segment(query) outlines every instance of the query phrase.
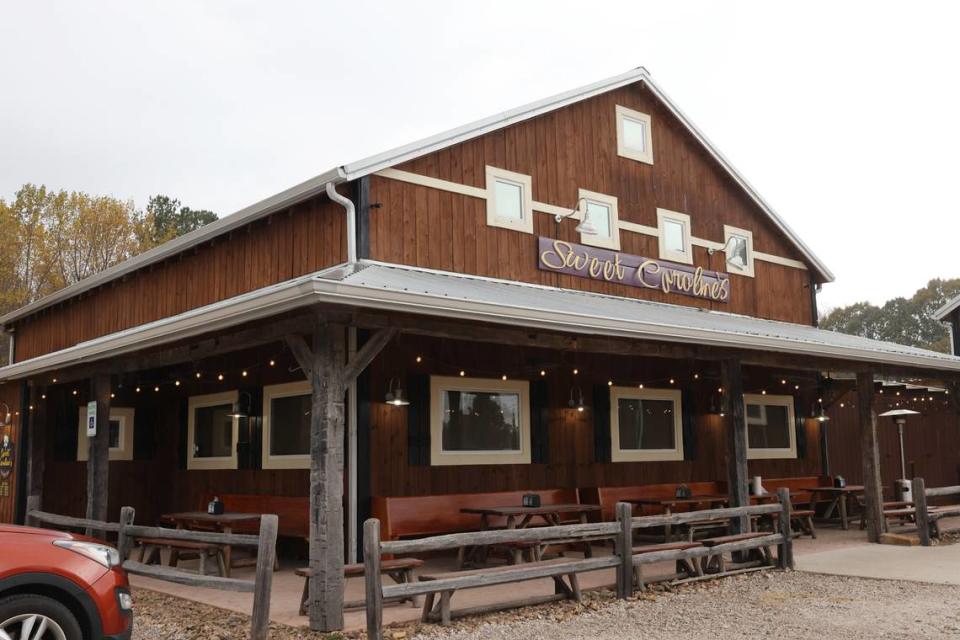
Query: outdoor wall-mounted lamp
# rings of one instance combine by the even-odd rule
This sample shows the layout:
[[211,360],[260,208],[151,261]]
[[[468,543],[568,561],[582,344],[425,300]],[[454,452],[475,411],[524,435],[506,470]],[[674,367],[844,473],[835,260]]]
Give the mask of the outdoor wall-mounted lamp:
[[819,412],[815,417],[816,420],[821,423],[826,423],[831,419],[825,412],[824,407],[820,403]]
[[403,391],[400,385],[398,378],[392,377],[388,384],[388,392],[386,393],[385,400],[386,403],[394,406],[407,406],[411,403],[403,396]]
[[569,408],[574,408],[579,412],[583,412],[586,408],[586,407],[582,390],[578,385],[571,388],[568,404]]
[[[238,395],[238,401],[233,403],[232,411],[227,416],[231,418],[248,418],[249,416],[250,406],[253,400],[249,392],[241,391]],[[244,397],[245,395],[247,400],[245,404],[242,402]]]
[[9,405],[0,401],[0,407],[2,407],[2,410],[0,410],[0,425],[4,426],[12,424],[12,414]]
[[[598,231],[589,220],[589,207],[585,206],[583,210],[583,218],[574,230],[585,235],[597,235]],[[580,211],[580,204],[586,202],[587,198],[580,198],[576,203],[574,208],[566,214],[557,214],[554,219],[558,225],[565,219],[573,216]]]

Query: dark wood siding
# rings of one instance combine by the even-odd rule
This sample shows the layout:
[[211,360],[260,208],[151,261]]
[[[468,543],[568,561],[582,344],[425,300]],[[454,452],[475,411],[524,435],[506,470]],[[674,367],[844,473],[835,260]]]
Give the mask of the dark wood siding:
[[328,201],[325,196],[298,205],[285,212],[278,213],[160,263],[143,269],[22,321],[16,328],[16,358],[20,361],[72,346],[84,341],[174,315],[337,264],[345,260],[344,213],[342,207]]
[[[617,196],[620,220],[656,228],[658,207],[690,214],[693,236],[722,243],[724,223],[753,231],[755,250],[800,261],[800,255],[741,189],[643,85],[631,85],[423,157],[397,167],[402,170],[481,188],[485,187],[485,164],[532,176],[534,201],[572,208],[578,199],[578,188]],[[735,276],[731,304],[711,303],[686,297],[538,271],[535,235],[578,241],[573,221],[564,222],[559,234],[553,219],[542,213],[534,213],[534,235],[486,226],[486,200],[375,176],[371,181],[371,201],[383,206],[370,212],[370,246],[373,259],[561,287],[698,306],[805,324],[813,323],[808,271],[757,260],[755,279]],[[615,110],[617,103],[653,116],[654,166],[617,156]],[[622,252],[653,257],[658,256],[657,238],[621,230]],[[695,248],[695,265],[723,270],[722,256],[709,257],[705,248]]]

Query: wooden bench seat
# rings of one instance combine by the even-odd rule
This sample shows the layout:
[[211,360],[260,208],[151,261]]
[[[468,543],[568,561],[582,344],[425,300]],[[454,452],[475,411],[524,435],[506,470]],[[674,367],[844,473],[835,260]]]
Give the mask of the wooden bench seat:
[[[424,561],[416,558],[401,558],[381,560],[381,571],[386,574],[398,584],[413,582],[414,570],[424,565]],[[307,615],[309,604],[309,581],[312,571],[308,568],[300,568],[295,570],[295,575],[304,578],[304,584],[299,612],[300,615]],[[344,574],[345,578],[365,576],[363,563],[345,565]],[[418,597],[398,598],[385,600],[384,603],[396,603],[408,601],[415,607],[419,606]],[[362,608],[366,605],[364,600],[344,602],[344,609],[350,609]]]
[[[544,567],[555,567],[558,573],[549,576],[554,580],[556,593],[554,596],[543,596],[516,602],[478,607],[456,611],[451,610],[450,602],[455,590],[440,590],[428,593],[423,606],[422,620],[426,622],[439,620],[443,625],[449,625],[453,615],[468,615],[513,607],[528,606],[562,598],[568,598],[581,602],[581,594],[577,574],[572,562],[562,558],[550,560],[542,560],[517,566],[513,565],[492,567],[465,571],[447,572],[420,575],[419,580],[424,582],[471,576],[487,576],[491,578],[486,584],[501,584],[542,578],[538,575],[530,576],[522,575],[533,569]],[[440,598],[435,606],[436,596],[439,592]],[[564,571],[567,566],[570,570]]]
[[[749,532],[704,539],[699,542],[704,546],[710,548],[732,543],[764,537],[769,534],[761,532]],[[705,573],[725,573],[727,569],[725,560],[722,552],[702,557],[701,570]],[[773,566],[773,559],[769,547],[760,547],[762,548],[749,550],[747,563],[762,566]]]
[[816,532],[813,521],[815,514],[815,509],[795,509],[790,512],[791,522],[796,522],[798,526],[794,537],[805,534],[816,540]]
[[[688,549],[702,547],[700,542],[673,542],[667,543],[642,545],[633,547],[632,555],[640,555],[663,551],[684,551]],[[665,579],[669,580],[698,577],[702,575],[702,569],[699,562],[686,559],[677,559],[676,564],[676,573]],[[645,588],[641,565],[634,565],[633,578],[635,587],[639,589]]]
[[160,554],[161,549],[165,548],[169,549],[168,567],[177,567],[180,560],[191,559],[198,556],[200,564],[199,572],[202,576],[207,574],[207,564],[208,558],[214,560],[219,576],[227,576],[223,546],[217,544],[161,538],[137,538],[136,542],[140,545],[140,563],[145,564],[161,564],[162,560]]

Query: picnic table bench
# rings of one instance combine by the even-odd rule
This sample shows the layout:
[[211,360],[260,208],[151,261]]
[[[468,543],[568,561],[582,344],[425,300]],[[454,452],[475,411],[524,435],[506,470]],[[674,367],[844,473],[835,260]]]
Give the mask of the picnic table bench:
[[[680,551],[703,546],[700,542],[675,542],[669,543],[642,545],[633,547],[632,552],[634,556],[663,551],[670,551],[675,550]],[[698,577],[703,575],[700,563],[686,558],[676,559],[676,575],[670,578],[674,579],[680,577]],[[641,564],[634,564],[634,586],[641,590],[645,588]]]
[[146,565],[163,563],[160,553],[163,548],[169,549],[168,566],[177,568],[185,552],[190,555],[199,557],[199,574],[207,575],[207,562],[209,558],[215,560],[219,576],[227,577],[226,564],[223,545],[201,542],[163,538],[138,538],[137,540],[140,545],[140,562]]
[[[717,537],[701,540],[700,544],[709,548],[716,547],[726,544],[766,537],[767,534],[760,532],[750,532]],[[722,552],[702,557],[701,565],[702,573],[727,573],[726,562]],[[749,560],[763,566],[773,566],[773,558],[769,547],[765,546],[754,549],[750,549],[748,553]]]
[[[386,574],[397,584],[413,583],[414,569],[420,568],[424,564],[423,560],[415,558],[384,559],[381,563],[381,571]],[[307,615],[309,603],[309,578],[313,575],[310,568],[300,568],[295,570],[295,575],[304,578],[304,583],[299,614]],[[344,565],[344,574],[346,578],[364,576],[364,567],[362,563]],[[419,606],[418,597],[400,597],[386,600],[385,602],[397,603],[407,601],[414,607]],[[364,600],[344,602],[344,609],[350,609],[363,608],[366,604]]]

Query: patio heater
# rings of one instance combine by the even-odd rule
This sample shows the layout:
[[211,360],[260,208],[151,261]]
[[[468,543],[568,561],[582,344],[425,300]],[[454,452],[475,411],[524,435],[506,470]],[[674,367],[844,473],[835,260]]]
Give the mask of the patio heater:
[[879,417],[893,417],[898,429],[900,460],[901,474],[900,479],[895,480],[894,484],[896,499],[900,501],[912,501],[912,491],[910,481],[906,479],[906,471],[903,432],[907,416],[920,415],[920,412],[908,409],[895,409],[879,414]]

